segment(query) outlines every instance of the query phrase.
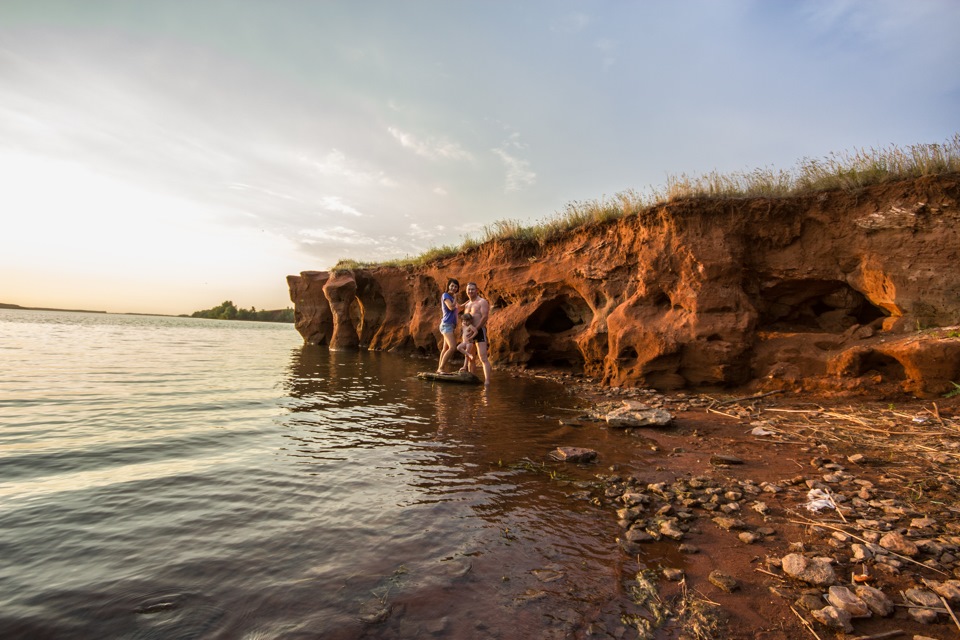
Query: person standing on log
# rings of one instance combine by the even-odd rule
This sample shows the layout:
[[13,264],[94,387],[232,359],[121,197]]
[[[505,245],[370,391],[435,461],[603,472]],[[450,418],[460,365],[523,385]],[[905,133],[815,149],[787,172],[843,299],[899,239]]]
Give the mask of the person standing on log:
[[440,325],[440,332],[443,339],[437,373],[445,373],[444,367],[456,348],[455,332],[458,318],[458,307],[455,297],[459,291],[459,283],[457,279],[449,278],[446,289],[441,298],[442,319]]
[[[492,368],[488,358],[487,322],[489,317],[489,302],[479,295],[477,283],[469,282],[466,287],[468,301],[464,306],[464,312],[473,315],[473,325],[476,329],[476,333],[471,342],[476,345],[477,355],[482,365],[484,373],[484,384],[489,386]],[[466,361],[463,369],[475,374],[476,364],[476,358]]]

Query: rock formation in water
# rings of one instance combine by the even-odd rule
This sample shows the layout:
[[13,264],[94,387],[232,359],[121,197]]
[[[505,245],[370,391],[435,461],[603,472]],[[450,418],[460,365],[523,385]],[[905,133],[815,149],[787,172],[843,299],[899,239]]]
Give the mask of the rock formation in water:
[[287,278],[298,329],[306,342],[336,349],[354,348],[438,354],[439,296],[448,276],[475,282],[491,304],[490,355],[495,365],[566,368],[617,386],[641,386],[668,389],[722,386],[856,391],[862,384],[874,392],[906,392],[925,397],[950,391],[960,375],[960,174],[893,182],[851,191],[832,191],[785,198],[690,199],[656,206],[641,214],[573,229],[543,245],[512,240],[494,241],[416,268],[385,267],[331,272],[309,271]]

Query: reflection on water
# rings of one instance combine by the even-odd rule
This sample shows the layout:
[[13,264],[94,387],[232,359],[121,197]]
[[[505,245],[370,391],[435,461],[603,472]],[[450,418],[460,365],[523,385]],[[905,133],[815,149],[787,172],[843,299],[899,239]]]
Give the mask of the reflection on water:
[[289,327],[170,318],[0,312],[0,347],[7,357],[0,378],[0,551],[10,569],[0,573],[0,637],[275,638],[548,637],[582,633],[591,620],[619,619],[619,561],[609,516],[565,496],[578,488],[555,479],[558,471],[586,481],[597,471],[543,462],[554,446],[601,444],[608,433],[588,433],[558,424],[576,404],[557,384],[498,373],[490,387],[423,382],[414,375],[432,363],[387,354],[334,352],[302,345]]

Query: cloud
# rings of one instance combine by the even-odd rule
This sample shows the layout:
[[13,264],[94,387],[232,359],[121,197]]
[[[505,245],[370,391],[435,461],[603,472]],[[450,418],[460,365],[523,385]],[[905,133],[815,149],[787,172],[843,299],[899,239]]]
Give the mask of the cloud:
[[616,63],[617,59],[615,52],[618,46],[618,42],[605,38],[598,40],[595,44],[596,47],[602,54],[601,58],[604,71],[608,70]]
[[332,149],[326,156],[318,160],[303,156],[301,160],[311,166],[322,175],[345,178],[354,184],[363,186],[376,185],[387,187],[394,187],[398,184],[381,171],[368,171],[358,167],[356,163],[348,159],[344,153],[337,149]]
[[449,193],[442,187],[437,186],[439,187],[434,187],[432,190],[433,193],[441,196],[445,196]]
[[511,153],[511,150],[524,150],[527,146],[519,142],[519,133],[514,133],[499,147],[495,148],[491,151],[500,158],[506,169],[506,179],[505,191],[510,192],[519,191],[526,187],[531,186],[536,182],[536,173],[531,170],[529,161],[523,159]]
[[341,226],[322,228],[304,229],[299,232],[301,243],[311,245],[359,246],[374,246],[380,244],[377,239],[363,234],[353,229]]
[[425,140],[418,139],[414,135],[400,130],[395,127],[389,127],[388,131],[403,147],[411,150],[418,155],[431,159],[470,160],[473,156],[458,144],[443,138],[435,138],[431,137]]
[[320,201],[321,205],[328,211],[338,213],[342,213],[362,218],[363,214],[355,208],[345,203],[338,196],[324,196]]

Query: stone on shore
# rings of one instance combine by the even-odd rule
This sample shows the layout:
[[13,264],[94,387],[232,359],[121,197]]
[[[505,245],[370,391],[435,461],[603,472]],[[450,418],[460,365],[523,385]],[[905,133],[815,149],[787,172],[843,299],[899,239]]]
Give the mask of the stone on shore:
[[554,459],[567,462],[581,463],[595,461],[599,453],[592,449],[577,447],[566,447],[560,446],[551,455]]
[[851,624],[851,615],[846,611],[831,605],[818,610],[811,612],[811,615],[819,622],[830,628],[841,629],[846,633],[850,633],[854,630]]
[[624,401],[624,405],[609,412],[604,416],[608,426],[625,428],[644,427],[663,427],[669,425],[673,420],[673,415],[664,409],[650,407],[644,404],[633,401]]
[[895,532],[890,532],[881,537],[879,541],[880,546],[892,552],[909,557],[914,557],[919,553],[919,549],[915,543],[905,538],[902,534]]
[[730,593],[738,589],[740,585],[736,579],[720,571],[716,570],[709,574],[708,579],[710,583],[724,591]]
[[894,605],[890,598],[879,589],[866,585],[858,585],[855,590],[855,595],[862,600],[875,615],[882,617],[886,617],[892,615],[894,611]]
[[826,586],[836,582],[836,576],[830,559],[821,557],[810,558],[798,553],[792,553],[782,558],[782,569],[788,575],[796,579],[819,586]]
[[862,599],[858,597],[846,587],[840,586],[831,586],[828,591],[827,598],[830,604],[849,613],[853,617],[870,617],[872,613],[869,607]]

